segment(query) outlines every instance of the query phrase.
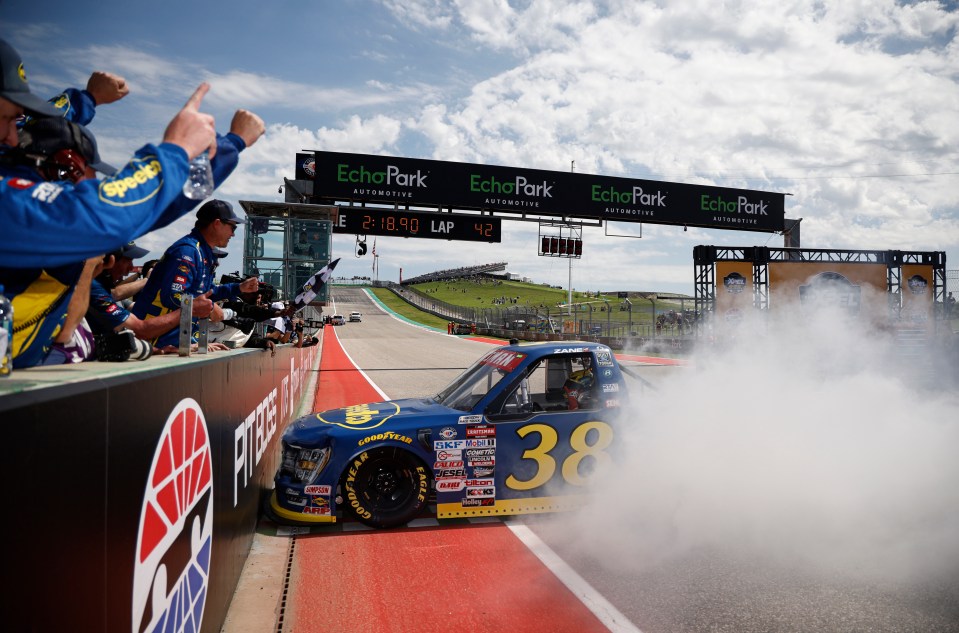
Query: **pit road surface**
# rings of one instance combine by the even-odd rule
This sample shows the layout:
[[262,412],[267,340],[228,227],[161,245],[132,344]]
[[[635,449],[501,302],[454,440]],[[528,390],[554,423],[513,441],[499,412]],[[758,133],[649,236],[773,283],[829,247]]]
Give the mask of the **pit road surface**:
[[[514,519],[546,544],[586,583],[632,623],[621,630],[640,630],[646,633],[726,631],[740,633],[783,631],[959,632],[959,578],[934,578],[905,581],[867,582],[825,566],[828,572],[817,573],[729,549],[701,548],[640,566],[611,556],[592,556],[597,549],[579,547],[585,541],[600,541],[610,527],[559,514]],[[350,357],[389,398],[425,396],[435,393],[488,349],[490,345],[411,326],[381,311],[360,289],[336,289],[333,294],[337,313],[363,312],[363,321],[335,327],[337,337]],[[633,366],[654,385],[687,368]],[[318,614],[338,606],[325,601],[323,589],[317,587]],[[229,618],[225,633],[245,633],[253,629],[243,627]],[[413,566],[402,573],[429,577],[431,571]],[[424,601],[444,599],[438,584],[436,593],[422,595]],[[407,619],[416,617],[417,605],[408,605]],[[364,538],[396,538],[370,531]],[[456,527],[459,531],[482,530],[484,526]],[[268,602],[260,608],[272,611],[275,605]],[[501,571],[506,578],[511,570],[505,567]],[[361,613],[356,621],[367,621]]]

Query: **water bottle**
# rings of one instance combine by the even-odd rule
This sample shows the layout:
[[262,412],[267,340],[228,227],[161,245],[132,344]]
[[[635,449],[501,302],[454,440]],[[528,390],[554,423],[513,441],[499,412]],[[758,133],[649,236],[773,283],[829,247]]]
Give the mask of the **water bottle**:
[[214,188],[214,181],[211,163],[208,152],[204,151],[190,161],[188,177],[183,187],[183,194],[187,197],[193,200],[202,200],[212,195]]
[[0,377],[9,377],[12,372],[13,318],[13,307],[10,301],[4,294],[4,287],[0,284]]

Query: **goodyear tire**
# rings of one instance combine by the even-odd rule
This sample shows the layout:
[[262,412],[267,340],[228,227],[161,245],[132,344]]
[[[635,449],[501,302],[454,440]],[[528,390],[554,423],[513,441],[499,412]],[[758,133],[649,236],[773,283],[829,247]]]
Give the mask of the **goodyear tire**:
[[366,451],[357,456],[348,466],[343,476],[342,487],[344,494],[344,503],[351,513],[361,522],[374,528],[387,528],[405,524],[419,514],[427,503],[430,487],[430,473],[419,459],[409,452],[399,448],[388,447]]

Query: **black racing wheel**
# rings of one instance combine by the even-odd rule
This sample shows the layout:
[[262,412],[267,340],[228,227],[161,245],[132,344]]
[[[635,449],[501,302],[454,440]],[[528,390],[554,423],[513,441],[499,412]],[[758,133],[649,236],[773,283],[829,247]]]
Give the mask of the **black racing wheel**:
[[430,487],[430,472],[417,457],[401,448],[385,447],[364,452],[352,460],[342,479],[341,489],[344,495],[343,503],[359,521],[372,527],[385,528],[406,524],[421,512],[428,500]]

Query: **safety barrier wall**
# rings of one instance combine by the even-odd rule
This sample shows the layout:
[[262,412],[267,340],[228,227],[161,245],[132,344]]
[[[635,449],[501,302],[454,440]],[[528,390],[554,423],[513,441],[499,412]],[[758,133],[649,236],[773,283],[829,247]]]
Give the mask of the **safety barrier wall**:
[[312,406],[312,377],[318,361],[318,347],[299,348],[279,345],[274,356],[261,350],[237,350],[200,357],[155,357],[143,362],[97,363],[20,371],[0,386],[0,424],[5,436],[2,470],[6,497],[3,568],[6,580],[0,617],[7,631],[81,631],[123,632],[153,630],[166,618],[203,620],[201,627],[158,629],[220,631],[253,540],[261,498],[270,487],[279,460],[279,437],[289,422]]

